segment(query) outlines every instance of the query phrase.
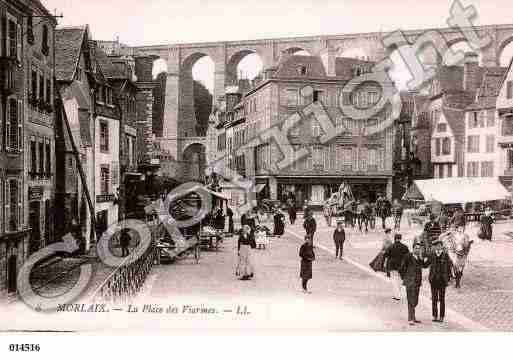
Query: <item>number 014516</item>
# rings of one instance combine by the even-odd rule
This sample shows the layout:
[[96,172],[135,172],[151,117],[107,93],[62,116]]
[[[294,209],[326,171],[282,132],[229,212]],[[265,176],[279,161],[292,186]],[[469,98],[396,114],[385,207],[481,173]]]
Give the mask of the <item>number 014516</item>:
[[40,350],[40,345],[38,344],[10,344],[9,347],[9,351],[14,352],[39,352]]

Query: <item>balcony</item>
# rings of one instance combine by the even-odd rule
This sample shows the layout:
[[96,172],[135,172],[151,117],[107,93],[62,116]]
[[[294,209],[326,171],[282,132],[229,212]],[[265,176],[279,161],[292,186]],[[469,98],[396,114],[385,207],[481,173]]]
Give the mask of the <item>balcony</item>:
[[16,59],[12,57],[0,57],[0,90],[4,96],[8,96],[14,93],[16,89]]

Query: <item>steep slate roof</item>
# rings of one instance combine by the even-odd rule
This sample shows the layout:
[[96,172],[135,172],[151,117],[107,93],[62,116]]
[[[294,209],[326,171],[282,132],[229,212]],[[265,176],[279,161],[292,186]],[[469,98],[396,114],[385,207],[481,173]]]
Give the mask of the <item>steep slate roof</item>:
[[463,66],[439,66],[436,71],[436,75],[438,79],[440,86],[441,91],[459,90],[463,90]]
[[55,31],[55,76],[58,81],[72,81],[79,59],[85,35],[87,31],[87,26],[60,28]]
[[[464,134],[465,126],[465,114],[464,110],[445,107],[443,107],[442,112],[453,133],[454,136],[459,136]],[[433,127],[433,131],[436,127],[436,123]]]
[[481,86],[478,90],[476,97],[476,101],[467,107],[469,111],[473,110],[495,108],[498,94],[499,95],[501,83],[504,76],[508,68],[503,67],[491,67],[485,69],[483,76],[483,80]]
[[[311,78],[321,78],[326,76],[326,72],[323,65],[322,61],[320,57],[316,56],[291,55],[291,56],[284,59],[278,66],[275,76],[281,78],[300,78],[304,77]],[[301,66],[306,66],[307,70],[307,74],[304,76],[299,74],[297,70]]]
[[359,65],[364,67],[368,67],[372,68],[372,66],[376,63],[372,62],[353,58],[343,57],[337,57],[335,60],[335,70],[336,76],[348,80],[350,80],[355,77],[354,72],[354,68]]

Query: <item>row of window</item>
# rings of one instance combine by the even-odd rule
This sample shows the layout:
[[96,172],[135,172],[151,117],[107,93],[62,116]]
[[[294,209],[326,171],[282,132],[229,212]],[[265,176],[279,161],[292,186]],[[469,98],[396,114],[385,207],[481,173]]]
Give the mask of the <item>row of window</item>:
[[435,152],[436,156],[445,155],[450,155],[451,153],[451,138],[447,137],[443,138],[436,138],[435,141]]
[[[328,146],[314,146],[310,147],[310,155],[303,158],[295,157],[302,147],[298,145],[293,146],[291,155],[292,157],[292,170],[312,170],[359,171],[370,171],[368,172],[381,171],[384,169],[384,150],[381,148],[368,148],[364,147],[360,148],[333,144]],[[257,171],[263,171],[270,168],[270,164],[276,161],[274,157],[270,145],[263,145],[256,148],[255,154],[256,158],[256,167]]]
[[41,110],[47,110],[49,113],[52,109],[52,84],[51,80],[50,75],[46,75],[41,71],[34,67],[33,66],[31,73],[31,92],[29,96],[29,102],[33,107],[37,107]]
[[[470,135],[472,136],[467,136],[467,152],[470,153],[479,153],[480,151],[480,136],[478,135]],[[486,135],[486,153],[493,153],[495,150],[495,136],[493,135]]]
[[475,161],[469,161],[471,162],[467,162],[467,177],[493,177],[494,175],[494,162],[492,161],[485,161],[481,162]]
[[109,105],[113,105],[113,92],[111,87],[99,85],[96,94],[96,101],[100,103]]
[[495,110],[489,110],[487,111],[480,111],[472,112],[469,117],[468,122],[468,129],[480,128],[489,127],[495,127]]
[[50,178],[52,173],[52,160],[51,141],[48,139],[41,139],[37,140],[33,135],[30,139],[30,164],[29,175],[33,177],[37,176],[41,178]]
[[[22,23],[19,23],[15,17],[8,13],[0,19],[1,26],[0,27],[0,39],[5,39],[5,50],[6,52],[4,56],[9,57],[15,57],[20,63],[22,58],[22,45],[23,43],[22,38],[23,34]],[[49,28],[47,24],[42,24],[41,49],[41,53],[48,57],[50,52],[49,39]],[[33,17],[27,15],[27,30],[26,37],[29,44],[34,45],[35,42],[34,31]]]

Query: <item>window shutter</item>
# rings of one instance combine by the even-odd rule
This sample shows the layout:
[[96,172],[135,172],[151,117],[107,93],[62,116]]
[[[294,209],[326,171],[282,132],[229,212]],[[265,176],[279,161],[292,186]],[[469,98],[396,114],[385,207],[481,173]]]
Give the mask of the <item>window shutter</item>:
[[22,153],[24,148],[23,143],[24,145],[23,130],[24,117],[23,115],[24,113],[23,102],[22,100],[18,100],[18,150]]
[[5,216],[4,227],[6,232],[10,232],[10,195],[10,180],[5,180],[4,193],[4,197],[5,201],[4,206],[5,211]]
[[6,151],[10,151],[11,147],[10,145],[11,141],[10,142],[11,127],[11,123],[10,110],[9,101],[7,101],[5,109],[6,113],[5,120],[5,149]]
[[351,92],[342,92],[342,96],[343,104],[344,106],[348,106],[351,105]]
[[0,57],[2,56],[6,56],[6,48],[7,28],[7,20],[4,14],[0,17]]
[[358,169],[358,148],[356,147],[355,146],[352,150],[352,165],[353,171],[357,171]]
[[17,24],[17,59],[21,64],[22,58],[22,26],[19,24]]
[[17,204],[18,214],[18,230],[22,230],[23,228],[23,196],[22,181],[21,179],[16,182],[17,184],[18,206]]

